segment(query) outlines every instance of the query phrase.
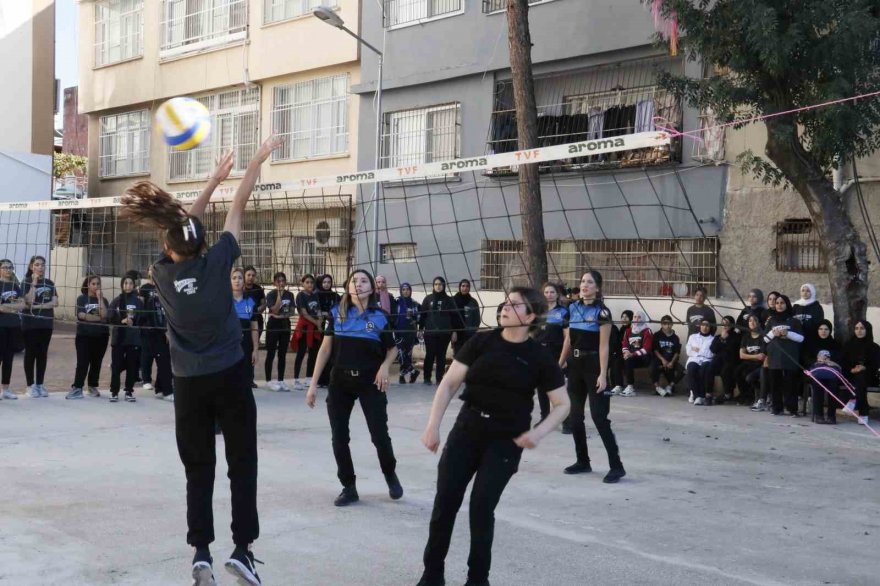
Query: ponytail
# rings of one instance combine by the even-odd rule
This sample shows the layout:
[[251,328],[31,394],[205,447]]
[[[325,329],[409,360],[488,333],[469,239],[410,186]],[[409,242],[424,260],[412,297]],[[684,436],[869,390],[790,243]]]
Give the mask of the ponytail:
[[170,194],[151,182],[141,181],[133,184],[127,189],[121,200],[122,208],[119,216],[143,226],[165,230],[164,241],[166,248],[184,257],[189,258],[196,256],[202,252],[205,246],[205,230],[199,218],[189,215],[178,200],[174,199]]

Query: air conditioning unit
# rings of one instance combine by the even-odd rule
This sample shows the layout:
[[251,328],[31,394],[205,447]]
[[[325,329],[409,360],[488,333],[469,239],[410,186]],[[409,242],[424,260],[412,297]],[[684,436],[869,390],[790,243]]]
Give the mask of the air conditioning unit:
[[348,239],[348,231],[341,218],[326,218],[315,222],[313,232],[317,247],[320,249],[337,249],[346,247]]

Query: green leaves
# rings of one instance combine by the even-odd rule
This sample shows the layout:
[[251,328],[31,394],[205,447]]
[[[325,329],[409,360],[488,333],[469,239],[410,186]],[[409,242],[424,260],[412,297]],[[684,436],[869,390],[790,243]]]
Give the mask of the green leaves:
[[67,153],[55,153],[53,159],[53,174],[55,178],[61,178],[75,173],[86,174],[88,158]]

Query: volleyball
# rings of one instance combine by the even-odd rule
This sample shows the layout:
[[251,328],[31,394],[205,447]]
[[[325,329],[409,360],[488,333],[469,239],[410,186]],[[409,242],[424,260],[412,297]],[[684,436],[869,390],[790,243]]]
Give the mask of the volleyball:
[[156,120],[163,133],[165,142],[175,150],[189,150],[196,147],[210,135],[211,123],[208,109],[201,103],[194,99],[186,97],[175,97],[161,104],[156,114]]

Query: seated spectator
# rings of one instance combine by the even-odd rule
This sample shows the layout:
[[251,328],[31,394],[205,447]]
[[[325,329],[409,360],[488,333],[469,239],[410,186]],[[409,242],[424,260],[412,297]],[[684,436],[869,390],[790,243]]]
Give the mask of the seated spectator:
[[741,337],[737,331],[733,317],[725,316],[722,320],[722,324],[719,328],[719,333],[712,342],[711,349],[714,355],[713,362],[713,376],[717,375],[721,376],[723,387],[723,397],[716,403],[721,404],[726,401],[732,400],[736,384],[735,372],[739,362],[739,356]]
[[713,355],[711,349],[713,338],[712,332],[713,324],[709,319],[704,319],[700,324],[699,332],[691,335],[688,339],[686,351],[688,356],[686,368],[690,390],[689,402],[695,405],[711,405],[711,396],[708,392],[711,388],[713,378],[712,363]]
[[807,380],[810,384],[812,401],[812,422],[819,424],[836,424],[836,410],[844,405],[849,398],[840,393],[841,380],[837,376],[843,372],[840,363],[842,359],[839,345],[832,335],[833,326],[829,320],[823,319],[817,323],[817,336],[815,340],[805,344],[805,356],[811,375]]
[[613,387],[611,391],[611,395],[618,395],[623,391],[624,369],[622,354],[622,337],[624,330],[630,326],[633,318],[633,312],[629,310],[625,310],[621,315],[620,320],[620,325],[612,324],[612,327],[609,344],[609,359],[608,366],[610,381]]
[[[654,358],[651,370],[651,377],[657,394],[661,396],[669,396],[673,394],[674,385],[678,383],[684,375],[684,369],[679,361],[681,350],[681,344],[679,338],[673,329],[671,316],[665,314],[661,319],[661,328],[653,334],[653,350]],[[667,383],[666,387],[660,387],[660,379],[661,375],[665,377]]]
[[689,329],[688,332],[689,336],[699,332],[701,323],[705,319],[709,321],[713,329],[716,324],[716,319],[714,309],[704,304],[707,296],[707,290],[701,286],[695,290],[694,297],[694,305],[688,308],[686,315]]
[[758,408],[758,400],[763,409],[763,398],[755,399],[760,388],[761,376],[766,355],[766,343],[763,338],[763,330],[761,326],[761,317],[757,314],[750,314],[746,321],[748,329],[742,336],[739,351],[740,362],[736,369],[736,379],[739,392],[737,399],[739,405],[751,405]]
[[844,371],[845,375],[856,389],[855,410],[863,422],[868,423],[869,407],[867,397],[867,388],[876,383],[878,366],[880,366],[880,349],[873,339],[873,329],[871,324],[863,319],[855,323],[853,329],[853,335],[845,346],[844,351],[845,360]]
[[635,370],[639,368],[647,368],[651,367],[653,335],[648,323],[646,315],[640,311],[634,314],[631,325],[624,330],[622,337],[621,345],[624,368],[624,380],[626,387],[619,395],[627,397],[636,396],[635,383]]

